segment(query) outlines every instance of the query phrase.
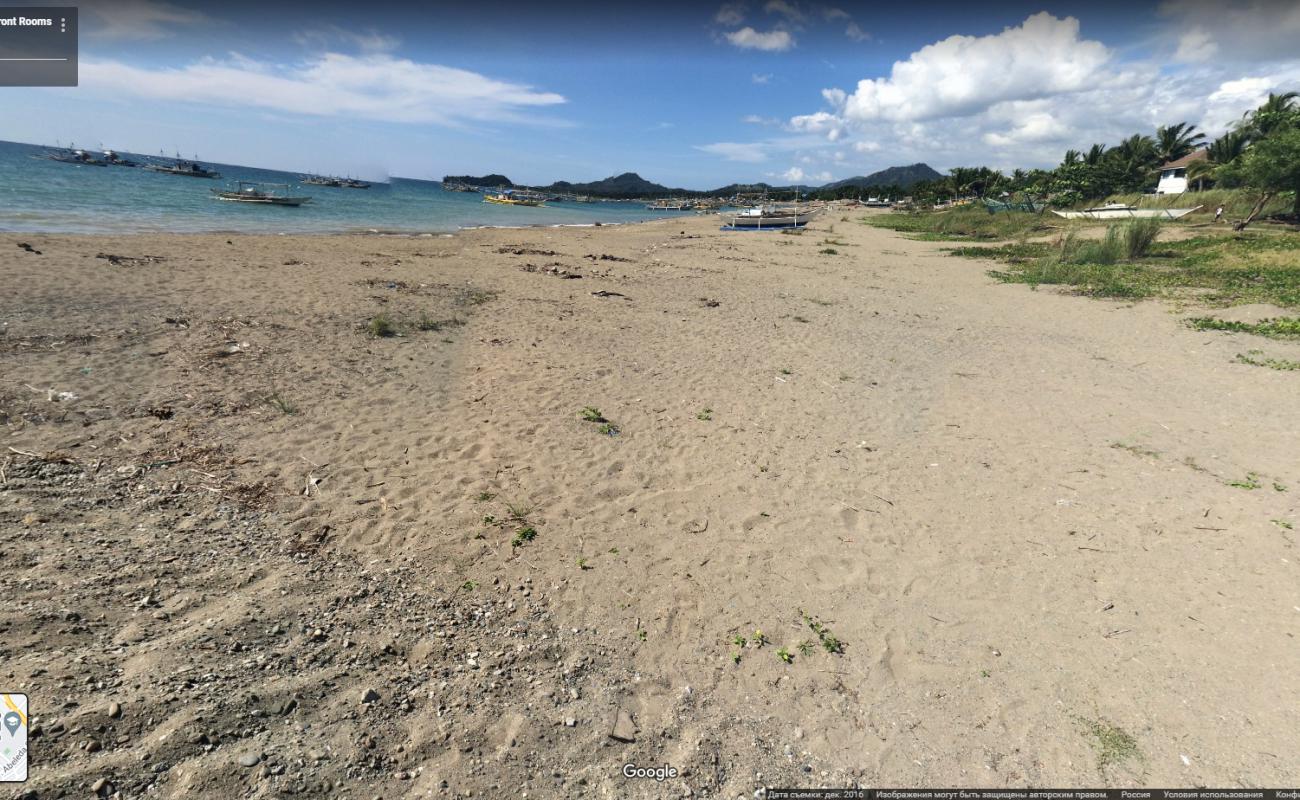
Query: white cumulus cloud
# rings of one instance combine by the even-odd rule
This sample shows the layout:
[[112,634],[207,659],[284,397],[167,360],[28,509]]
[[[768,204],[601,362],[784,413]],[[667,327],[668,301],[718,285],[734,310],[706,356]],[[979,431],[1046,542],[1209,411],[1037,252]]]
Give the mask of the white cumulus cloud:
[[259,61],[236,55],[224,60],[204,59],[181,68],[143,68],[112,60],[81,59],[80,69],[81,90],[138,96],[151,99],[239,108],[256,108],[313,116],[335,116],[404,123],[460,124],[467,120],[501,120],[530,121],[519,112],[565,103],[565,97],[525,85],[497,80],[471,71],[377,54],[358,56],[328,53],[291,66]]
[[796,43],[788,31],[782,30],[775,30],[767,32],[760,32],[751,27],[747,26],[736,31],[726,33],[725,37],[732,44],[743,49],[754,49],[772,52],[788,51]]
[[1001,101],[1041,97],[1095,86],[1111,56],[1107,48],[1099,42],[1079,39],[1079,21],[1073,18],[1059,19],[1044,11],[1027,18],[1022,25],[986,37],[952,36],[923,48],[906,60],[894,63],[890,77],[859,81],[856,91],[845,97],[842,112],[846,118],[857,120],[918,120],[978,113]]

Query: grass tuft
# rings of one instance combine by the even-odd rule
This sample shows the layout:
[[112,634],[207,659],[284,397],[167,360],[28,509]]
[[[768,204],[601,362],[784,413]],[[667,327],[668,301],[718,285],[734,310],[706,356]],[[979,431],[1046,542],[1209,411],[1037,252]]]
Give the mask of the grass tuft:
[[398,329],[395,322],[384,313],[380,313],[370,319],[366,325],[366,331],[373,337],[380,338],[392,337],[398,335]]
[[1197,317],[1187,320],[1187,324],[1195,330],[1212,330],[1243,333],[1278,339],[1293,339],[1300,338],[1300,317],[1284,317],[1263,319],[1255,323],[1249,323],[1219,319],[1212,317]]

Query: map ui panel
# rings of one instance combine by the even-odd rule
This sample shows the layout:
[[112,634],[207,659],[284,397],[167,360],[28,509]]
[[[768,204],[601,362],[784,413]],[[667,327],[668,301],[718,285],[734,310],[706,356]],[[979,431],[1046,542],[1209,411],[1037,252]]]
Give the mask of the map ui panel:
[[78,86],[78,24],[76,7],[0,7],[0,87],[37,87]]

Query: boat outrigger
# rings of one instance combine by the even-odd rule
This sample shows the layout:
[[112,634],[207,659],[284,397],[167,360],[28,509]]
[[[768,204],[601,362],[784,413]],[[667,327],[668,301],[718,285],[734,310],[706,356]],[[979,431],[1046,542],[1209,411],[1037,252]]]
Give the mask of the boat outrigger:
[[806,225],[817,213],[817,209],[793,208],[784,208],[768,205],[762,205],[736,212],[724,212],[719,215],[724,222],[723,230],[763,230],[785,228],[797,228]]
[[1054,214],[1067,219],[1108,219],[1141,218],[1178,219],[1200,209],[1200,205],[1192,208],[1176,209],[1168,208],[1140,209],[1133,206],[1120,203],[1110,203],[1102,206],[1075,211],[1061,211],[1053,210]]
[[687,211],[693,208],[691,201],[665,200],[660,200],[646,205],[646,210],[659,211]]
[[310,196],[288,196],[279,190],[287,190],[289,184],[274,184],[243,181],[238,181],[235,189],[211,189],[217,199],[225,201],[287,206],[299,206],[312,201]]

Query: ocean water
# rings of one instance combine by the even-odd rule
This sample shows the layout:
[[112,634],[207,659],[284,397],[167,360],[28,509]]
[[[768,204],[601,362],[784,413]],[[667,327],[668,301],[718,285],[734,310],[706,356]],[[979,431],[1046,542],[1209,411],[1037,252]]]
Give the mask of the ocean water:
[[[200,161],[223,175],[216,180],[158,173],[138,168],[74,165],[36,157],[48,148],[0,141],[0,232],[99,233],[168,232],[307,233],[365,232],[398,233],[446,233],[469,227],[500,226],[619,224],[693,214],[689,212],[655,212],[633,202],[551,203],[539,208],[501,206],[482,202],[480,194],[443,191],[439,182],[396,178],[364,190],[299,185],[300,174]],[[218,201],[210,191],[238,180],[290,184],[289,194],[311,196],[312,202],[297,208]],[[150,157],[121,152],[122,156],[138,162]]]

